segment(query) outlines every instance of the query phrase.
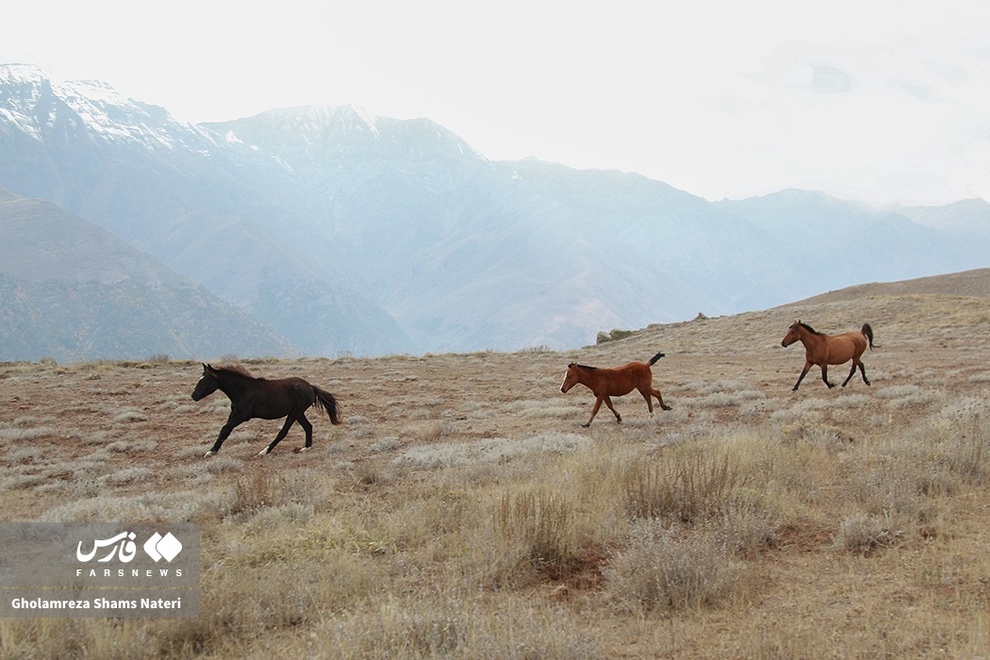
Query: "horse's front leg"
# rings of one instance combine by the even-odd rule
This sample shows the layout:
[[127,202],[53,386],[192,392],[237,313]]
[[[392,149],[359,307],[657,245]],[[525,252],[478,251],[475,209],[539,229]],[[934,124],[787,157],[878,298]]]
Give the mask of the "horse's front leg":
[[797,391],[800,384],[809,371],[813,363],[806,361],[805,365],[791,391]]
[[287,416],[287,418],[283,426],[272,442],[257,455],[264,456],[271,453],[275,446],[287,435],[288,431],[292,424],[297,418],[291,414]]
[[836,385],[828,381],[827,374],[827,364],[822,364],[821,366],[822,378],[823,382],[827,385],[828,388],[832,388]]
[[[597,397],[589,421],[582,425],[583,428],[588,428],[597,414],[599,410],[604,399],[604,397]],[[610,408],[611,406],[610,402],[609,404]]]
[[228,418],[228,420],[221,429],[217,439],[212,447],[203,457],[208,457],[217,454],[226,438],[227,438],[235,427],[248,420],[240,416],[233,410]]

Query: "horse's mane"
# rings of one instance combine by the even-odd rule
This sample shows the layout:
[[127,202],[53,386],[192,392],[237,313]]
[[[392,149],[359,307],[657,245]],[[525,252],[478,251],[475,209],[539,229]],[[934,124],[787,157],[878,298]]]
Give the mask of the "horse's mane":
[[816,335],[820,335],[823,334],[819,332],[807,324],[803,322],[800,322],[800,326],[804,328],[811,333]]
[[571,367],[576,367],[589,370],[595,370],[598,368],[597,367],[586,365],[576,363],[572,363],[568,366]]
[[214,370],[220,372],[224,372],[249,378],[255,378],[244,366],[237,364],[233,365],[225,365],[217,367],[214,367]]

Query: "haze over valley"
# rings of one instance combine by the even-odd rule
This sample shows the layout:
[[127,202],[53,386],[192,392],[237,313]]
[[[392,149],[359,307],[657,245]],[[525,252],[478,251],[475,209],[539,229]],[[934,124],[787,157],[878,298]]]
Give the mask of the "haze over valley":
[[754,199],[711,201],[634,173],[578,169],[537,160],[492,161],[435,121],[377,118],[354,106],[284,108],[233,121],[195,125],[175,120],[167,110],[124,97],[104,82],[58,82],[33,65],[0,66],[0,224],[5,238],[0,266],[4,360],[122,358],[167,354],[174,357],[411,354],[544,347],[566,349],[592,343],[601,331],[762,309],[856,284],[902,280],[987,266],[990,243],[990,205],[978,198],[942,206],[878,208],[812,191],[786,190]]

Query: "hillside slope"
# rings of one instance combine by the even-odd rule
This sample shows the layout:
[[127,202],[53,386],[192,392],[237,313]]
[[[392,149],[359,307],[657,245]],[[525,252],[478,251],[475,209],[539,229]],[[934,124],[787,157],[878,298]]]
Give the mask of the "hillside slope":
[[236,307],[222,302],[202,287],[196,286],[154,258],[130,246],[106,230],[68,214],[49,202],[22,198],[0,189],[0,286],[0,360],[34,360],[47,356],[59,361],[101,358],[139,358],[162,353],[175,357],[210,357],[228,354],[290,355],[295,351],[289,342]]

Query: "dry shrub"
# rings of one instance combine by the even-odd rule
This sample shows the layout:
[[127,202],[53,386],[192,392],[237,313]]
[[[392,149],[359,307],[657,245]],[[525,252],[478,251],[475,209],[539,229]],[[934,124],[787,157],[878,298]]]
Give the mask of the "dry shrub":
[[723,544],[707,530],[685,531],[677,525],[667,525],[657,520],[641,522],[632,530],[627,544],[622,550],[615,553],[603,571],[607,597],[622,610],[643,612],[695,610],[719,606],[731,598],[738,585],[738,571],[732,566],[730,557]]
[[214,493],[188,490],[127,496],[115,496],[99,494],[99,487],[95,495],[53,507],[39,517],[39,521],[50,522],[101,522],[119,520],[164,520],[178,522],[194,521],[204,516],[211,517],[221,506],[219,494]]
[[12,443],[49,437],[55,434],[54,430],[50,428],[41,426],[42,427],[32,427],[24,428],[20,427],[4,428],[0,428],[0,443]]
[[323,622],[316,628],[309,646],[293,650],[271,644],[277,655],[305,655],[345,659],[370,658],[594,658],[607,656],[596,637],[595,631],[586,629],[581,619],[564,608],[550,608],[537,605],[529,598],[508,594],[498,601],[480,600],[469,595],[440,590],[394,597],[347,612]]
[[987,440],[990,435],[990,404],[984,399],[967,397],[946,405],[934,419],[923,440],[934,449],[932,463],[950,472],[965,484],[978,485],[986,483],[988,466]]
[[521,440],[514,440],[506,438],[488,438],[466,442],[447,442],[424,445],[414,445],[407,448],[393,460],[395,464],[426,468],[451,468],[476,466],[486,463],[496,463],[502,465],[534,455],[570,452],[576,451],[590,443],[587,437],[571,433],[551,431],[536,434]]
[[853,438],[845,431],[838,427],[822,423],[816,424],[801,422],[785,425],[781,432],[781,439],[786,443],[808,442],[836,449],[840,448],[844,445],[853,442]]
[[272,506],[279,503],[279,479],[267,470],[259,469],[238,477],[234,481],[231,494],[231,498],[227,506],[227,512],[232,515],[243,513],[251,513],[268,506]]
[[495,523],[501,537],[507,541],[506,546],[521,548],[522,561],[532,567],[539,574],[560,580],[576,566],[578,554],[578,545],[574,538],[574,513],[571,505],[558,496],[542,493],[525,492],[514,496],[507,494],[503,495],[495,513]]
[[148,657],[206,655],[233,657],[243,654],[243,646],[247,641],[274,636],[278,640],[280,633],[313,625],[349,608],[353,608],[373,594],[382,578],[377,568],[361,557],[346,551],[321,552],[319,560],[272,561],[256,566],[237,564],[235,569],[205,575],[202,581],[200,615],[194,619],[177,620],[167,625],[157,638],[157,648],[151,647]]
[[730,462],[728,454],[724,452],[709,452],[698,450],[685,450],[666,453],[661,460],[643,459],[633,462],[624,476],[626,508],[630,515],[639,518],[656,518],[684,522],[703,521],[715,517],[721,513],[732,490],[743,482],[735,464]]
[[9,619],[0,621],[0,654],[5,658],[52,658],[84,657],[87,621],[80,619],[36,618],[38,619]]
[[888,515],[882,515],[861,513],[844,518],[841,523],[839,537],[834,541],[837,547],[853,552],[866,555],[881,547],[892,545],[902,537],[903,533],[895,528],[893,518]]
[[776,547],[781,524],[779,515],[773,512],[757,498],[750,500],[738,499],[727,505],[720,520],[712,525],[725,549],[737,556],[745,558],[754,558],[760,553]]

